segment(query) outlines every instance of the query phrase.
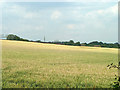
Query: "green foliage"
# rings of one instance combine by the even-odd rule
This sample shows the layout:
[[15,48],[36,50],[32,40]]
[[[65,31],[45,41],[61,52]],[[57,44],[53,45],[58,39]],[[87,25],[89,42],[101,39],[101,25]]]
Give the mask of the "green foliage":
[[120,44],[118,43],[106,43],[95,41],[93,41],[89,43],[85,43],[75,42],[72,40],[63,42],[59,41],[49,42],[44,42],[46,41],[42,42],[41,40],[33,41],[29,41],[29,40],[18,37],[17,35],[10,34],[7,36],[7,40],[12,40],[25,41],[33,42],[44,43],[58,44],[65,45],[78,46],[86,46],[97,47],[101,47],[114,48],[120,48]]
[[67,45],[76,46],[80,46],[81,45],[80,42],[76,42],[76,43],[72,40],[64,42],[57,41],[51,42],[47,42],[50,43],[56,44]]
[[[116,88],[120,88],[120,75],[115,75],[115,81],[114,81],[112,85],[111,83],[112,87]],[[120,68],[120,61],[117,67],[117,65],[113,65],[113,63],[112,63],[106,67],[110,68],[109,69],[113,68],[117,68],[119,72]]]
[[74,45],[74,41],[72,40],[71,40],[66,44],[69,45]]
[[40,43],[42,41],[40,40],[35,41]]
[[82,43],[81,46],[88,46],[88,44],[86,43]]
[[89,46],[99,45],[102,45],[103,43],[102,42],[94,41],[92,42],[91,43],[90,41]]
[[70,40],[69,43],[74,44],[74,41],[72,40]]
[[75,44],[74,42],[74,46],[81,46],[80,42],[76,42]]
[[10,33],[7,37],[7,40],[11,40],[24,41],[29,41],[29,40],[21,38],[19,36],[11,34]]
[[7,40],[20,40],[21,38],[16,35],[10,34],[7,36]]
[[118,43],[106,43],[95,41],[89,43],[88,44],[86,43],[82,43],[82,46],[88,46],[97,47],[101,47],[114,48],[120,48],[120,44]]

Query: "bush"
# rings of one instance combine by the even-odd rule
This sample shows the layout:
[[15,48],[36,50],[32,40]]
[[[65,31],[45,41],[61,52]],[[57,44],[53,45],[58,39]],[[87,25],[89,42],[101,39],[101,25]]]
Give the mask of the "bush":
[[[115,80],[117,80],[112,83],[114,84],[111,84],[113,88],[120,88],[120,75],[116,76],[118,75],[115,75]],[[117,68],[119,73],[120,69],[120,61],[117,67],[117,65],[113,65],[113,63],[112,63],[106,67],[110,68],[109,69],[113,68]]]

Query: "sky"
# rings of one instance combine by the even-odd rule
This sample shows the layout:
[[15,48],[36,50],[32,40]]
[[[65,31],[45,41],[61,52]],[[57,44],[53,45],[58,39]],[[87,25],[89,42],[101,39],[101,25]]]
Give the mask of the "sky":
[[2,33],[5,34],[15,34],[23,38],[25,38],[31,40],[43,40],[45,35],[46,41],[67,41],[71,40],[83,42],[99,41],[108,42],[117,42],[118,40],[118,3],[116,2],[4,2],[2,8]]

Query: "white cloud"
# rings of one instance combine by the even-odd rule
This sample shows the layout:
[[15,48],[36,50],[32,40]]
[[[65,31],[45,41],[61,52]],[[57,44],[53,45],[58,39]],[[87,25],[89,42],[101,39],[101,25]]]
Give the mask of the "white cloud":
[[54,11],[51,16],[51,19],[55,20],[61,17],[62,15],[63,14],[59,11]]
[[28,19],[30,19],[35,18],[39,16],[40,17],[39,11],[37,12],[33,12],[29,11],[25,8],[18,5],[13,5],[11,6],[7,5],[9,6],[5,5],[7,6],[6,10],[8,10],[5,12],[10,14],[10,12],[13,16],[13,12],[15,16],[16,15],[23,18]]
[[112,13],[117,14],[118,12],[118,5],[116,5],[114,6],[109,9]]
[[[8,33],[11,27],[11,31],[12,32],[20,34],[22,33],[24,34],[28,32],[32,35],[34,34],[38,34],[37,38],[41,36],[39,34],[43,35],[47,33],[48,37],[52,37],[51,31],[52,32],[59,32],[61,36],[64,33],[71,33],[75,38],[76,36],[76,35],[80,34],[79,36],[82,37],[81,35],[92,35],[96,34],[96,37],[100,37],[98,36],[101,35],[105,32],[106,34],[110,34],[112,35],[107,35],[112,37],[113,35],[115,36],[114,32],[117,30],[116,27],[116,20],[113,18],[117,17],[117,5],[105,9],[101,9],[102,4],[99,8],[99,4],[98,6],[93,6],[96,4],[93,4],[92,8],[88,8],[91,7],[86,5],[85,8],[80,6],[62,7],[63,8],[55,7],[54,9],[52,8],[45,8],[45,10],[43,6],[43,9],[38,8],[37,11],[39,12],[32,11],[35,9],[30,10],[26,7],[22,7],[18,5],[16,6],[11,6],[11,8],[9,10],[13,16],[19,16],[17,19],[19,19],[19,17],[23,17],[23,19],[20,18],[20,22],[16,23],[12,22],[13,23],[12,25],[10,21],[8,21],[8,24],[10,28],[5,31]],[[34,17],[38,17],[40,14],[40,18],[35,19]],[[106,38],[106,35],[103,35],[104,38]],[[52,22],[51,21],[51,20],[55,21],[54,23]],[[72,37],[70,34],[70,37],[67,39],[71,38]],[[58,37],[58,35],[54,36],[57,37]],[[13,30],[14,28],[14,31],[12,31]],[[106,8],[106,6],[104,7]],[[16,20],[16,18],[14,19]],[[32,37],[31,35],[30,37]],[[111,37],[110,39],[112,39]],[[113,20],[115,21],[112,21]],[[61,37],[62,39],[62,36]],[[54,37],[53,38],[54,40]]]
[[111,7],[103,10],[99,10],[97,11],[99,15],[100,14],[110,14],[117,15],[118,11],[118,5],[115,5]]
[[27,13],[22,17],[27,18],[29,18],[27,19],[36,17],[38,16],[34,14],[36,13],[27,12],[29,13]]
[[94,9],[90,11],[86,12],[82,12],[86,10],[86,9],[77,10],[77,8],[75,11],[75,8],[72,12],[72,15],[74,15],[67,20],[69,20],[78,21],[74,23],[76,24],[71,24],[67,25],[67,28],[71,29],[75,29],[75,31],[77,31],[81,30],[81,31],[86,33],[86,31],[91,32],[89,33],[96,32],[103,32],[101,31],[106,30],[106,32],[109,31],[107,32],[114,30],[114,33],[117,29],[116,30],[117,24],[117,20],[118,10],[118,6],[116,3],[116,5],[109,7],[105,9]]
[[40,25],[39,26],[35,25],[37,26],[27,25],[22,25],[24,26],[20,26],[22,27],[18,29],[21,30],[25,31],[23,30],[30,31],[28,30],[40,31],[44,29],[44,26]]
[[75,29],[75,24],[68,24],[67,27],[69,29]]
[[111,16],[115,15],[115,17],[118,13],[118,5],[117,4],[113,6],[106,9],[103,9],[90,12],[87,13],[86,16],[101,16],[99,15],[106,16]]
[[36,25],[35,30],[43,30],[45,28],[42,26],[37,26]]

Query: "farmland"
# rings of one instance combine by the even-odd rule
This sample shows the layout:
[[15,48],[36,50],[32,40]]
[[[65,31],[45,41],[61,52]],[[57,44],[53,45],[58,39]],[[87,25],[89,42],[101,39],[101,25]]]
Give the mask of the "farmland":
[[118,60],[118,50],[113,48],[105,48],[95,47],[75,46],[59,45],[51,44],[47,44],[30,42],[16,41],[2,40],[2,87],[5,88],[9,88],[13,87],[18,88],[24,87],[27,88],[33,88],[31,87],[38,88],[88,88],[102,88],[100,87],[105,88],[110,87],[110,85],[114,80],[114,75],[117,74],[117,70],[113,69],[109,70],[106,66],[111,63],[117,64]]

